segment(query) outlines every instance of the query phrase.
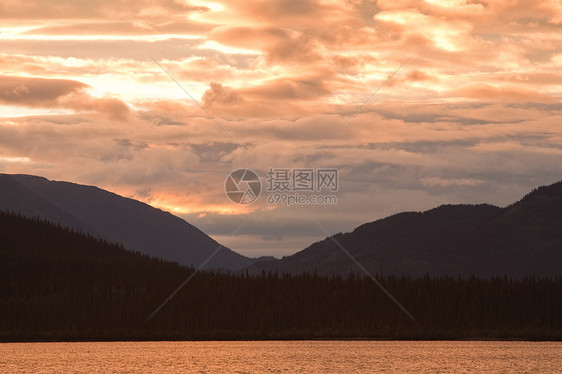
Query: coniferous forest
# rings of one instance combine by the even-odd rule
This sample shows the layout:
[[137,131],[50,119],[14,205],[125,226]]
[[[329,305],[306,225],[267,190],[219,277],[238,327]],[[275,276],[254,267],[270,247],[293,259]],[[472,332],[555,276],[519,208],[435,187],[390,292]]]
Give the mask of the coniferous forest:
[[416,318],[411,319],[381,291],[371,279],[360,274],[350,274],[346,277],[327,277],[304,273],[299,275],[273,274],[250,275],[246,273],[198,272],[153,318],[147,319],[175,289],[194,273],[193,269],[128,251],[121,246],[43,221],[0,212],[0,341],[182,339],[303,339],[326,338],[447,339],[562,339],[562,278],[539,278],[511,279],[499,276],[491,279],[434,277],[413,278],[388,276],[376,279]]

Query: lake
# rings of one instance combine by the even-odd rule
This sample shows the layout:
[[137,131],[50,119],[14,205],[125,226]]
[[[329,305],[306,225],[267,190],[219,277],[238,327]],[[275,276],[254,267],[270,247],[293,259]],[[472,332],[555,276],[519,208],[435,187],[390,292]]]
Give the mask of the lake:
[[100,372],[155,373],[189,372],[193,373],[411,373],[560,373],[562,366],[562,342],[427,341],[268,341],[206,342],[91,342],[69,343],[0,343],[0,373],[24,372],[41,373],[73,372],[80,373]]

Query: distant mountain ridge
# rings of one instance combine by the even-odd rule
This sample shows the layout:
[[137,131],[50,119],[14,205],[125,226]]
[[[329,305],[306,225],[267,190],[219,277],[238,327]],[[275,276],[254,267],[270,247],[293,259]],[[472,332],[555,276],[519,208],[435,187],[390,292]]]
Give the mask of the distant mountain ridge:
[[548,276],[562,276],[562,181],[551,185],[536,189],[517,202],[505,208],[484,204],[480,205],[446,205],[423,212],[410,212],[402,213],[359,226],[352,233],[338,234],[318,242],[295,254],[276,261],[255,263],[248,270],[252,273],[276,271],[289,273],[312,272],[328,275],[346,275],[351,272],[363,274],[333,241],[335,240],[343,246],[372,274],[422,276],[428,273],[433,276],[445,275],[467,277],[473,275],[481,277],[502,276],[521,277],[533,275]]
[[[182,264],[197,267],[205,261],[210,254],[221,245],[195,227],[178,217],[138,201],[120,196],[93,186],[87,186],[66,182],[51,181],[45,178],[36,176],[0,174],[0,210],[15,212],[30,217],[38,217],[100,237],[110,241],[121,243],[128,249]],[[210,260],[204,269],[219,268],[233,270],[243,269],[257,260],[245,257],[227,248],[223,248]]]
[[[288,276],[272,274],[251,276],[245,274],[202,272],[195,274],[193,269],[125,250],[122,246],[70,230],[43,220],[0,211],[0,348],[5,342],[88,341],[208,340],[323,339],[470,339],[549,340],[562,341],[562,279],[537,278],[480,280],[476,279],[387,277],[378,280],[417,318],[412,322],[370,279],[360,278],[320,277],[313,274]],[[191,280],[154,315],[155,310],[178,285],[187,279]]]

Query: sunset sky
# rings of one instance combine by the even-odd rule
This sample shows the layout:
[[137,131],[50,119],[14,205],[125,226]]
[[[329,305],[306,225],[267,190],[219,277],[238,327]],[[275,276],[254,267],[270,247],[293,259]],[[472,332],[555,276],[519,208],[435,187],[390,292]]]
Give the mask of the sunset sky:
[[[97,186],[175,213],[232,249],[248,256],[291,254],[326,236],[310,219],[312,215],[333,233],[349,231],[362,223],[407,210],[423,210],[447,203],[490,203],[502,206],[515,201],[534,187],[562,180],[562,2],[557,0],[437,1],[348,1],[290,0],[243,1],[119,0],[86,1],[0,0],[0,172],[40,175],[47,178]],[[262,197],[256,204],[242,206],[231,203],[224,194],[224,181],[229,172],[243,166],[257,171],[263,178],[270,167],[327,167],[340,169],[337,206],[269,206]],[[347,119],[346,125],[320,148],[316,149]],[[230,235],[241,221],[248,221],[240,232]],[[395,72],[391,80],[366,101]]]

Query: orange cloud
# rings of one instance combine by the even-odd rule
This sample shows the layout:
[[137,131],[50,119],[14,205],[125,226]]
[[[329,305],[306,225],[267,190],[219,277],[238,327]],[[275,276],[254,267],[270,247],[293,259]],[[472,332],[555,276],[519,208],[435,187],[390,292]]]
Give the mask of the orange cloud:
[[485,101],[496,101],[513,102],[517,101],[530,102],[552,102],[557,100],[551,94],[538,92],[537,90],[531,90],[514,86],[507,85],[495,86],[482,83],[478,84],[473,84],[457,89],[451,91],[453,96],[457,96],[477,99]]
[[121,101],[114,98],[95,98],[84,92],[88,86],[82,82],[60,79],[51,79],[7,76],[0,76],[0,103],[30,107],[59,107],[77,110],[95,111],[107,114],[114,118],[120,119],[124,119],[130,109]]
[[[419,0],[337,1],[312,0],[208,1],[148,0],[57,1],[25,0],[0,3],[0,111],[0,171],[29,173],[101,186],[179,212],[196,212],[188,219],[207,224],[205,231],[227,235],[232,222],[225,220],[226,213],[261,214],[259,221],[268,221],[268,228],[256,228],[245,242],[260,235],[281,248],[279,226],[299,215],[293,211],[260,205],[244,210],[230,205],[223,192],[224,176],[235,167],[252,167],[261,172],[271,167],[340,167],[342,182],[338,206],[318,210],[319,217],[334,217],[334,230],[402,210],[428,208],[444,202],[511,202],[535,185],[560,179],[562,139],[562,80],[560,72],[562,37],[562,6],[558,0]],[[237,141],[233,141],[185,92],[194,97]],[[145,54],[149,52],[177,81],[185,91]],[[309,236],[290,228],[287,237]],[[397,72],[398,67],[411,54],[412,58]],[[379,89],[380,85],[395,72],[394,78]],[[321,149],[315,149],[333,134]]]
[[307,34],[277,27],[233,27],[231,28],[221,28],[212,33],[212,37],[219,42],[229,45],[252,49],[258,49],[265,52],[267,60],[271,63],[276,63],[285,61],[306,62],[312,62],[321,58],[317,50],[318,46],[314,38]]
[[243,97],[229,87],[226,87],[219,83],[211,82],[210,87],[204,94],[202,98],[204,105],[208,107],[215,105],[227,105],[236,104],[240,103],[244,101]]
[[57,105],[59,99],[64,96],[78,92],[88,86],[80,82],[70,80],[56,79],[29,78],[25,77],[0,76],[0,102],[7,104],[32,106],[39,105],[52,106]]
[[192,6],[185,2],[169,0],[154,1],[138,0],[104,0],[93,2],[85,2],[70,0],[61,0],[54,3],[47,3],[41,0],[24,0],[15,2],[4,2],[0,3],[0,14],[2,19],[58,19],[62,18],[67,19],[112,18],[120,18],[124,16],[145,16],[163,15],[173,13],[187,13],[195,11],[202,12],[207,11],[207,8],[198,6]]

